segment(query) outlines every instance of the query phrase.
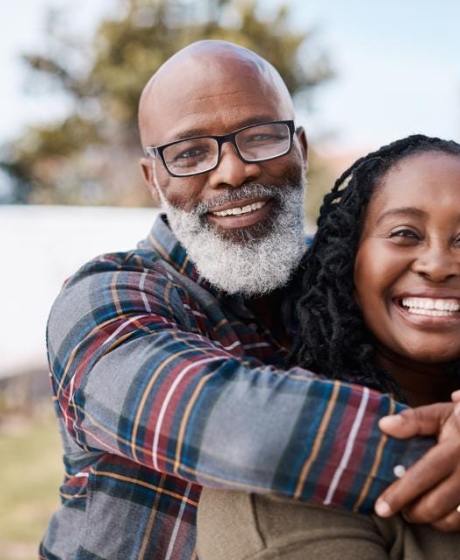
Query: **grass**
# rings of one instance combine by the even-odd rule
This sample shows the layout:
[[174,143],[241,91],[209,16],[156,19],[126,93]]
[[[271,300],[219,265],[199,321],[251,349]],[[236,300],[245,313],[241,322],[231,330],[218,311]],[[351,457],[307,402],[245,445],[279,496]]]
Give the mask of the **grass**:
[[58,488],[63,476],[62,455],[57,423],[51,410],[45,413],[31,417],[17,416],[9,417],[0,424],[0,477],[2,492],[0,503],[0,559],[5,560],[32,560],[38,557],[37,548],[50,517],[59,504]]

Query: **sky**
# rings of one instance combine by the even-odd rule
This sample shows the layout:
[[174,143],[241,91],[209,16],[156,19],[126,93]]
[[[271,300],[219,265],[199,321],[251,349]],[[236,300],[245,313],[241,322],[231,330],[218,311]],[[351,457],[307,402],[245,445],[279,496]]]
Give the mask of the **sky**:
[[[289,4],[294,17],[293,25],[303,29],[317,29],[312,46],[327,53],[337,74],[334,80],[319,89],[315,97],[314,112],[307,114],[299,107],[299,118],[306,127],[310,139],[323,146],[326,151],[352,151],[372,149],[403,136],[414,133],[422,133],[460,140],[460,34],[458,30],[460,7],[458,0],[337,0],[291,0]],[[0,143],[17,135],[29,123],[60,115],[64,109],[53,97],[37,94],[31,82],[26,88],[26,73],[19,56],[21,52],[35,49],[43,44],[45,36],[45,12],[48,7],[63,7],[70,11],[73,28],[87,35],[94,29],[100,17],[109,13],[117,4],[117,0],[15,0],[0,3],[0,26],[1,118]],[[270,10],[275,0],[258,0]]]
[[316,130],[327,129],[335,133],[335,145],[344,148],[373,148],[413,133],[422,133],[460,141],[460,34],[457,29],[460,18],[460,3],[455,0],[391,0],[373,1],[349,0],[345,2],[338,0],[300,0],[293,3],[298,11],[297,20],[312,22],[316,26],[321,43],[330,55],[331,60],[337,71],[337,78],[318,95],[317,113],[314,118]]

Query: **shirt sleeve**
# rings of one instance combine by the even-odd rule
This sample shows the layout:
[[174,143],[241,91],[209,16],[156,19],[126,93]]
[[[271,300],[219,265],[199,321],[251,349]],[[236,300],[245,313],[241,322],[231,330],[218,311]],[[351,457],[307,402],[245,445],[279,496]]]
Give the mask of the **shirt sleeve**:
[[121,266],[120,260],[107,257],[82,269],[66,285],[53,306],[48,325],[48,351],[53,388],[60,413],[67,430],[79,446],[86,451],[103,451],[123,456],[148,467],[203,485],[274,494],[333,505],[360,512],[371,512],[376,498],[387,485],[395,480],[394,466],[401,464],[407,468],[433,444],[431,439],[396,440],[383,435],[376,423],[383,416],[403,409],[389,397],[362,387],[325,379],[299,368],[283,371],[246,357],[236,357],[218,343],[196,332],[193,326],[193,318],[180,287],[165,275],[137,266]]

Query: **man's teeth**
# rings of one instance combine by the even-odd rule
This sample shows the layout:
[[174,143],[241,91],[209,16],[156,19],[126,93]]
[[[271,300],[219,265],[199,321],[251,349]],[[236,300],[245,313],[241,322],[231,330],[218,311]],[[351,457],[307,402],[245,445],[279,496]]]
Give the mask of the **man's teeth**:
[[214,215],[219,216],[229,216],[245,214],[260,209],[267,203],[263,202],[254,202],[256,203],[249,204],[242,207],[238,207],[232,208],[226,210],[213,212]]
[[401,304],[411,313],[422,315],[437,316],[448,316],[460,310],[460,301],[455,299],[438,299],[426,298],[412,297],[402,299]]

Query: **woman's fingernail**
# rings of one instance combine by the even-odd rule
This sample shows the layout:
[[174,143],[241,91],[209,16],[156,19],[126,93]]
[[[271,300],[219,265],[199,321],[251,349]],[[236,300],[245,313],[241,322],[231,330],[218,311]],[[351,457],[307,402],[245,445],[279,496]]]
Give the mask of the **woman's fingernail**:
[[399,425],[404,421],[403,417],[399,414],[394,414],[396,415],[391,415],[385,416],[380,419],[379,423],[386,424],[387,426],[391,425],[395,426]]
[[391,509],[389,505],[386,501],[382,500],[378,500],[375,505],[375,511],[378,516],[383,517],[387,517],[391,515]]

